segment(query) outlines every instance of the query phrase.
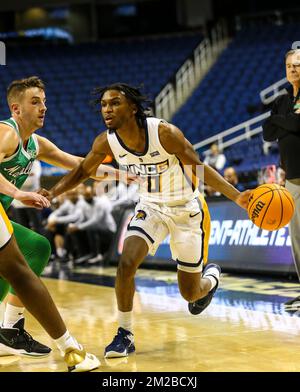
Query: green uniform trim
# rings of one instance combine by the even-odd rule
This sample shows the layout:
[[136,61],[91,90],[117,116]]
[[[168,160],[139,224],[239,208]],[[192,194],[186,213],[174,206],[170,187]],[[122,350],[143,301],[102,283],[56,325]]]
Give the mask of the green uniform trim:
[[[15,185],[19,189],[21,188],[30,173],[33,163],[36,158],[38,154],[38,143],[36,135],[31,135],[29,139],[27,144],[26,149],[24,148],[22,139],[21,139],[17,123],[13,118],[11,118],[6,120],[0,121],[0,123],[3,123],[13,128],[16,132],[18,136],[19,140],[19,144],[17,150],[13,155],[9,157],[4,159],[0,164],[0,172],[7,180]],[[14,199],[6,195],[0,194],[0,202],[2,203],[4,210],[7,210],[13,200]],[[0,141],[1,139],[1,131],[0,133]]]

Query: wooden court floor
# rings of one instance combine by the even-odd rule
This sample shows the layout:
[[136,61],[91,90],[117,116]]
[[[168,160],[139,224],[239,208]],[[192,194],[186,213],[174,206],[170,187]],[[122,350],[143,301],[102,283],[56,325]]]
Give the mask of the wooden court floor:
[[[97,355],[101,361],[100,372],[215,372],[250,371],[263,372],[300,371],[300,317],[297,312],[292,314],[284,311],[282,303],[298,294],[299,284],[269,279],[268,280],[224,275],[221,286],[211,304],[201,316],[193,316],[187,312],[187,304],[179,295],[174,272],[139,270],[137,281],[138,292],[135,297],[135,333],[136,353],[127,358],[105,360],[103,356],[104,346],[110,342],[116,331],[117,310],[113,286],[115,268],[106,269],[93,267],[88,269],[78,269],[70,274],[66,271],[57,273],[60,279],[43,278],[63,316],[69,329],[85,347],[89,351]],[[37,339],[53,348],[53,352],[47,358],[33,359],[10,356],[0,357],[0,372],[66,372],[64,364],[51,340],[34,319],[28,314],[25,328]],[[5,305],[1,305],[0,313],[1,317]]]

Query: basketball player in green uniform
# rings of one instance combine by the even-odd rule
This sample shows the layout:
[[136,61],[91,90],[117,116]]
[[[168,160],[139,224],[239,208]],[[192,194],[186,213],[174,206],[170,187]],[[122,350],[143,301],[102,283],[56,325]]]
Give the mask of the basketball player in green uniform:
[[68,331],[51,297],[39,277],[48,261],[50,254],[50,244],[46,238],[20,225],[9,221],[6,212],[12,201],[15,198],[30,206],[42,208],[48,205],[48,200],[33,192],[23,192],[19,190],[29,175],[33,162],[36,158],[51,164],[68,169],[76,167],[82,159],[66,153],[62,151],[47,139],[33,133],[43,126],[46,111],[45,100],[45,88],[43,82],[35,76],[25,79],[12,82],[8,88],[7,95],[8,104],[12,115],[9,119],[0,122],[0,225],[0,302],[4,299],[9,292],[3,323],[0,329],[0,355],[9,355],[14,354],[28,356],[41,356],[49,354],[50,348],[34,340],[24,329],[24,311],[25,307],[40,323],[53,339],[65,360],[69,371],[87,371],[97,368],[100,364],[99,360],[93,355],[85,352],[81,345],[77,341]]

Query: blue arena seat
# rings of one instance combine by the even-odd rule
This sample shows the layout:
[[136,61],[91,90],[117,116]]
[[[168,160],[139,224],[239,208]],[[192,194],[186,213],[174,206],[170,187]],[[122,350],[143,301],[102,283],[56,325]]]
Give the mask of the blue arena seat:
[[[75,45],[44,45],[9,47],[8,65],[1,68],[0,81],[0,94],[2,105],[0,105],[0,118],[4,119],[10,115],[7,107],[5,94],[7,86],[12,80],[34,75],[41,77],[46,82],[47,92],[47,104],[48,110],[44,129],[40,133],[52,138],[65,150],[78,154],[85,155],[90,148],[93,139],[104,127],[100,119],[99,113],[96,113],[89,103],[91,99],[91,90],[96,87],[120,81],[136,85],[144,85],[144,91],[153,99],[174,74],[181,65],[201,41],[202,37],[196,33],[190,35],[125,40]],[[77,143],[73,144],[73,140],[81,140]],[[88,127],[90,132],[85,133]]]
[[[255,26],[241,30],[227,47],[188,100],[173,117],[171,121],[181,128],[192,143],[196,143],[258,115],[263,111],[259,93],[263,89],[285,77],[284,56],[300,35],[300,26],[296,24],[286,24],[281,26]],[[274,161],[274,155],[263,157],[262,140],[261,136],[248,141],[235,144],[232,148],[227,148],[224,152],[228,159],[229,163],[240,162],[249,162],[250,157],[262,158],[262,162]],[[257,108],[254,113],[247,110],[249,106]],[[260,161],[256,158],[254,166]]]

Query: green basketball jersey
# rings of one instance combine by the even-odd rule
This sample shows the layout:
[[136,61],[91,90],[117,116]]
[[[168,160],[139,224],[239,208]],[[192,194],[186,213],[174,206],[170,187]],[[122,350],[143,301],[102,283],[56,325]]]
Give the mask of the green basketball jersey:
[[[26,149],[24,148],[22,139],[19,133],[18,125],[14,119],[10,118],[11,119],[5,120],[0,122],[10,126],[14,128],[19,138],[19,144],[16,152],[11,156],[4,159],[0,164],[0,172],[9,182],[13,183],[16,187],[20,189],[24,183],[30,173],[33,163],[38,153],[38,143],[36,135],[31,135],[28,141]],[[4,195],[0,193],[0,201],[6,211],[13,200],[10,196]],[[0,141],[1,139],[1,131],[0,133]]]

